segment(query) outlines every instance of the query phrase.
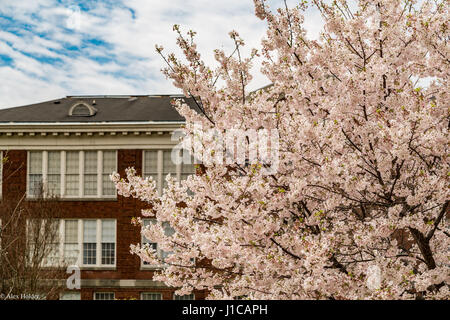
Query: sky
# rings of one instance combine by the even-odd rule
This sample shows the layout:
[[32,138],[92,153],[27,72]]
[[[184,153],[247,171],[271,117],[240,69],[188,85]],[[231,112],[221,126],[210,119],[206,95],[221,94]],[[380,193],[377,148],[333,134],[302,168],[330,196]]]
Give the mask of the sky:
[[[179,24],[183,31],[193,30],[197,32],[198,48],[206,62],[213,63],[213,50],[220,47],[231,54],[233,43],[227,34],[235,29],[245,41],[247,53],[253,48],[260,48],[260,42],[265,33],[266,23],[255,17],[253,0],[229,0],[225,1],[209,0],[94,0],[87,1],[51,0],[0,0],[0,109],[56,99],[69,95],[136,95],[181,93],[160,72],[165,63],[155,50],[155,44],[162,45],[166,51],[180,54],[176,47],[176,35],[172,29],[174,24]],[[317,37],[321,24],[320,14],[310,9],[305,17],[305,26],[312,37]],[[258,73],[259,65],[257,60],[253,71],[256,75],[249,88],[256,89],[268,84],[268,80]],[[284,6],[282,0],[268,0],[271,9]],[[287,0],[288,6],[295,6],[297,1]]]

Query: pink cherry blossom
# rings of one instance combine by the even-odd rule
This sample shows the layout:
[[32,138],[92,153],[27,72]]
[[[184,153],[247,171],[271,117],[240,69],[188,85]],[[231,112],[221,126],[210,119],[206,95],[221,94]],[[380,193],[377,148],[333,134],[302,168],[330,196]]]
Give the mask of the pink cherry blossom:
[[[409,0],[356,1],[358,6],[351,6],[344,0],[329,2],[315,0],[309,2],[322,14],[325,24],[318,40],[311,40],[303,25],[306,2],[295,8],[270,11],[265,1],[255,0],[255,14],[267,22],[267,32],[259,50],[246,57],[243,50],[244,42],[235,30],[229,34],[236,48],[233,53],[215,50],[216,67],[206,65],[196,48],[193,31],[184,36],[177,25],[177,43],[185,55],[181,60],[173,54],[165,55],[161,46],[156,48],[168,64],[163,71],[186,96],[195,99],[200,111],[193,111],[180,99],[173,104],[186,119],[185,134],[193,139],[195,125],[223,133],[231,129],[277,129],[279,134],[279,164],[277,172],[271,175],[262,175],[263,162],[246,166],[211,162],[200,165],[195,175],[180,183],[171,178],[163,195],[159,197],[154,181],[139,178],[133,168],[128,170],[125,181],[117,174],[112,176],[120,195],[141,199],[150,206],[143,214],[154,216],[158,222],[143,229],[143,235],[171,253],[165,261],[166,266],[153,278],[180,289],[180,293],[208,289],[210,299],[230,299],[240,297],[258,299],[449,299],[449,293],[449,166],[449,19],[447,1],[426,1],[422,4]],[[273,84],[256,92],[248,92],[253,61],[258,55],[263,60],[261,71]],[[153,251],[136,244],[130,249],[146,261],[157,262],[159,258]],[[218,146],[214,140],[200,137],[205,151],[217,150]],[[164,233],[163,223],[169,223],[176,233],[169,236]]]

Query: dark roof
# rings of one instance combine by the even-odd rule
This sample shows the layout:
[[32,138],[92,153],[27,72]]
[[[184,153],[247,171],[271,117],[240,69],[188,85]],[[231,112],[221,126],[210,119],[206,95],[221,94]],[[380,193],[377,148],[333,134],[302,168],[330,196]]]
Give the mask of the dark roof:
[[[69,96],[65,98],[43,102],[35,104],[5,109],[0,110],[0,122],[89,122],[117,122],[140,121],[183,121],[184,119],[171,104],[171,100],[182,97],[171,95],[163,95],[161,96]],[[71,108],[79,103],[82,103],[93,108],[95,114],[91,116],[81,116],[69,115]],[[195,110],[198,110],[193,100],[189,98],[185,98],[186,103]]]

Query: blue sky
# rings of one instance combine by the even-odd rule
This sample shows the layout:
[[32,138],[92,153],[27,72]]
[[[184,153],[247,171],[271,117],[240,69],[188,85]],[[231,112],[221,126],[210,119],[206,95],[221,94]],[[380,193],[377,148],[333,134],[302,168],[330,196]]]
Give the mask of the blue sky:
[[[163,45],[167,51],[175,51],[175,34],[172,30],[173,24],[180,24],[185,31],[191,29],[198,32],[197,39],[199,49],[206,61],[213,62],[213,49],[220,48],[231,51],[232,43],[228,36],[228,31],[237,30],[246,42],[248,51],[253,47],[258,48],[265,31],[265,24],[254,16],[253,0],[208,1],[204,0],[102,0],[80,1],[58,0],[0,0],[0,108],[18,106],[62,97],[67,95],[152,94],[179,93],[159,71],[164,65],[162,60],[154,51],[155,44]],[[312,35],[316,35],[320,26],[320,19],[316,11],[311,11],[306,18],[306,24]],[[268,83],[266,78],[257,75],[250,86],[255,89]],[[273,7],[282,6],[282,0],[273,0],[268,3]],[[297,1],[289,0],[288,5],[294,6]],[[256,63],[255,72],[259,71]]]

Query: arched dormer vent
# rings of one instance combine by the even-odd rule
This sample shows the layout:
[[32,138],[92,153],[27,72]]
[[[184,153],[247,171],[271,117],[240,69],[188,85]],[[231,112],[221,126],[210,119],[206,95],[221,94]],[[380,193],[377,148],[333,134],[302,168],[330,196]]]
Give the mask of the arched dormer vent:
[[88,117],[96,115],[97,109],[90,105],[84,102],[77,102],[70,108],[69,112],[69,116],[80,117]]

